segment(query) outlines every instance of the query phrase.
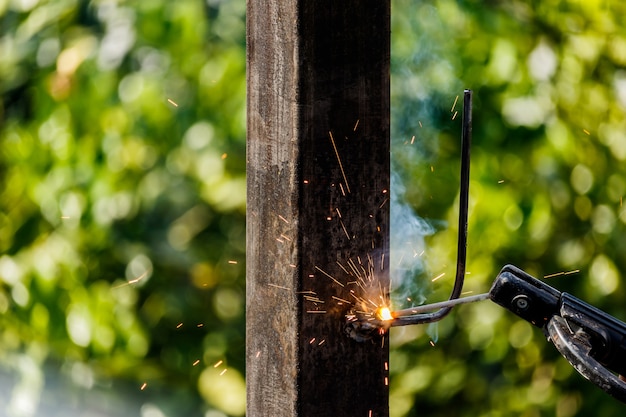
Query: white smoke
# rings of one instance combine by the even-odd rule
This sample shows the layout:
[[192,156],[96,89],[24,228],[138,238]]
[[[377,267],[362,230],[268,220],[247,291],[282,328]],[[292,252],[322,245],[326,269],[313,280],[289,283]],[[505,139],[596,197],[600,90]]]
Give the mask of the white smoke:
[[395,308],[422,304],[425,300],[424,288],[421,284],[425,281],[421,278],[427,274],[424,255],[426,251],[425,237],[435,233],[435,229],[432,224],[417,215],[411,207],[404,201],[405,189],[398,174],[393,173],[391,179],[391,217],[390,221],[391,237],[390,257],[391,261],[391,294],[392,302]]

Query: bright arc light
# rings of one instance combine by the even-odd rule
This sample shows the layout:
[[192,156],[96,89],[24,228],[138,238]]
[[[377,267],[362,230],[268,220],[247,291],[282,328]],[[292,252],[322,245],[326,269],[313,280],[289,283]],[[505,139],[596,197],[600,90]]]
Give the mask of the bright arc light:
[[394,318],[393,317],[389,308],[387,307],[381,307],[377,309],[376,314],[376,315],[380,320],[385,321],[391,320]]

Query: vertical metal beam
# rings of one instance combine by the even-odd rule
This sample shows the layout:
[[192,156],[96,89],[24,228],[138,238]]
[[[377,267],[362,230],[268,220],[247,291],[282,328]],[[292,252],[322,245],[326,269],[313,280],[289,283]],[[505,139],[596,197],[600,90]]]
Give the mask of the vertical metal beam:
[[389,186],[389,0],[248,0],[248,157],[247,272],[247,356],[248,416],[331,417],[384,417],[388,415],[387,335],[359,343],[345,335],[345,315],[350,311],[372,310],[385,300],[388,290],[389,206],[387,202]]

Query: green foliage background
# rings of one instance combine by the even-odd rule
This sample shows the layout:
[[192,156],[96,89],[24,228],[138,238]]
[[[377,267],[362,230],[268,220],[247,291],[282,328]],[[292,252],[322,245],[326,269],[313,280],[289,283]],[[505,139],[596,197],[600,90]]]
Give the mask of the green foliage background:
[[[31,415],[21,401],[46,402],[46,386],[53,386],[43,368],[59,369],[59,377],[83,388],[58,397],[57,405],[70,395],[76,409],[100,407],[110,415],[139,415],[157,409],[168,415],[200,415],[207,409],[215,416],[244,414],[244,383],[245,155],[245,3],[153,0],[125,2],[56,0],[0,2],[3,34],[0,43],[1,134],[0,259],[0,361],[15,378],[4,399],[8,415]],[[94,390],[133,393],[126,407],[107,404],[84,394]],[[55,414],[40,405],[40,413]]]
[[[539,277],[561,272],[580,271],[548,280],[550,284],[588,301],[622,319],[626,318],[626,295],[621,277],[626,269],[626,210],[622,198],[626,191],[626,28],[624,21],[626,3],[615,1],[523,1],[489,2],[444,0],[421,2],[397,0],[392,3],[392,109],[394,150],[391,161],[403,176],[407,201],[439,231],[426,238],[425,269],[431,278],[443,272],[453,278],[455,264],[460,122],[451,111],[456,96],[466,87],[474,90],[474,137],[472,157],[467,291],[486,292],[502,266],[510,262]],[[420,327],[392,332],[391,376],[391,400],[393,416],[622,416],[624,407],[579,376],[535,328],[489,302],[460,308],[438,325],[438,343],[433,347],[428,343],[437,333]],[[441,279],[429,285],[431,300],[444,299],[450,291],[450,279]]]
[[[0,0],[0,183],[0,406],[9,416],[56,415],[89,408],[107,415],[202,415],[209,417],[238,416],[244,414],[245,124],[245,5],[244,1],[154,0],[119,1],[39,0]],[[449,278],[429,284],[429,274],[453,276],[458,186],[458,135],[460,119],[450,111],[456,96],[466,87],[475,91],[468,290],[486,291],[504,263],[514,263],[538,277],[561,271],[580,271],[549,282],[623,319],[626,296],[620,275],[626,270],[626,211],[621,200],[626,191],[626,6],[620,1],[392,1],[392,76],[393,164],[406,186],[405,200],[438,231],[427,238],[420,292],[432,300],[443,299],[450,290]],[[414,327],[391,331],[391,411],[393,416],[618,416],[623,407],[577,375],[537,330],[490,303],[461,307],[435,328]]]

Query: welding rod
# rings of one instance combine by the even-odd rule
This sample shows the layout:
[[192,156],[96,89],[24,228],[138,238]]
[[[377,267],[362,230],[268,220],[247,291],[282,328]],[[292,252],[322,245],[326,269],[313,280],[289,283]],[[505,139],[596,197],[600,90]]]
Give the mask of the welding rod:
[[[454,284],[449,301],[420,306],[410,309],[397,311],[391,314],[400,314],[397,318],[387,322],[388,325],[395,326],[430,323],[443,319],[451,310],[452,306],[469,302],[479,301],[488,297],[487,295],[463,298],[459,298],[463,288],[466,267],[468,224],[468,209],[470,174],[470,153],[472,130],[472,91],[467,89],[464,91],[462,129],[461,170],[460,174],[461,180],[459,198],[459,214],[456,271]],[[429,313],[419,314],[425,311]]]
[[471,303],[489,299],[490,295],[489,293],[483,293],[481,294],[434,303],[422,305],[411,308],[395,311],[391,313],[394,319],[390,326],[398,326],[412,324],[412,320],[419,320],[422,318],[416,315],[444,308],[451,308],[458,305]]

